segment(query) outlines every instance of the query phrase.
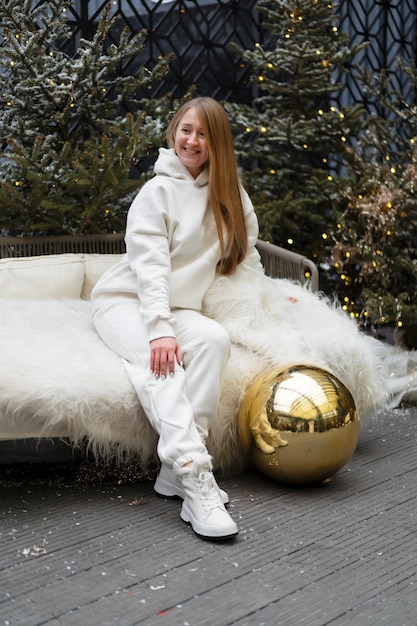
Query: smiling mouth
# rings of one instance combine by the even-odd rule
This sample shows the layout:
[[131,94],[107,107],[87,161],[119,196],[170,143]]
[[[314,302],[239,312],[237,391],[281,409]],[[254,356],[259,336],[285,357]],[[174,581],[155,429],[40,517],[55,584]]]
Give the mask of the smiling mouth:
[[196,150],[192,150],[186,147],[184,147],[184,151],[188,153],[189,154],[193,154],[191,155],[197,154],[200,152]]

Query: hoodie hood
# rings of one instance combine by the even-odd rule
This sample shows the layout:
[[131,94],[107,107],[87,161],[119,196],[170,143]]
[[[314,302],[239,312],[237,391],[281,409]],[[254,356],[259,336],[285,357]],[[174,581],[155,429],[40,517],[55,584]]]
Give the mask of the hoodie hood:
[[154,166],[154,170],[155,174],[183,180],[190,180],[200,187],[208,184],[209,174],[209,167],[205,168],[195,180],[190,172],[183,164],[175,152],[173,148],[169,149],[165,148],[160,148],[158,158]]

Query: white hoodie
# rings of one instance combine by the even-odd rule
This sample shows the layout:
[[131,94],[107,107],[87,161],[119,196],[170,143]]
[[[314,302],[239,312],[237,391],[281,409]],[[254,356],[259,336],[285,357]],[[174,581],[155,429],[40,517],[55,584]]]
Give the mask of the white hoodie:
[[[220,246],[213,214],[208,201],[208,167],[195,180],[172,149],[161,148],[154,169],[156,175],[142,187],[129,209],[125,236],[127,252],[120,261],[103,275],[94,288],[91,296],[94,310],[101,308],[120,298],[138,298],[150,340],[165,336],[175,336],[173,328],[175,308],[186,308],[201,311],[204,295],[215,279],[217,265],[220,260]],[[262,271],[259,255],[255,247],[258,235],[258,223],[252,204],[246,192],[242,189],[242,197],[247,228],[249,248],[244,263]]]

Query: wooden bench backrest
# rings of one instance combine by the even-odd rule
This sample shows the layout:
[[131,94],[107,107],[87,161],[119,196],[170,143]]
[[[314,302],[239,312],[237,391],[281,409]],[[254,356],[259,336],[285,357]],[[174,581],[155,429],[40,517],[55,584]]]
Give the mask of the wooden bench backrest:
[[[104,234],[102,235],[80,235],[9,237],[0,237],[0,258],[11,258],[69,253],[84,253],[119,254],[125,252],[124,234]],[[317,266],[309,259],[299,254],[275,245],[258,240],[257,246],[267,275],[273,278],[287,278],[299,281],[303,283],[310,279],[312,291],[317,291],[319,278]]]

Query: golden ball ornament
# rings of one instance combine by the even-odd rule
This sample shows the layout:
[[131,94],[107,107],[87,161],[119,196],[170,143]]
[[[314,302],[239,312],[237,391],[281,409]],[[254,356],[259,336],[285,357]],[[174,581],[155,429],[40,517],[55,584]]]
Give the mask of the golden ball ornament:
[[296,365],[281,369],[273,369],[260,374],[247,390],[238,412],[238,427],[241,440],[255,467],[265,474],[281,483],[297,485],[305,485],[325,482],[346,464],[356,449],[360,432],[360,418],[352,395],[345,385],[332,374],[318,367],[303,365]]

